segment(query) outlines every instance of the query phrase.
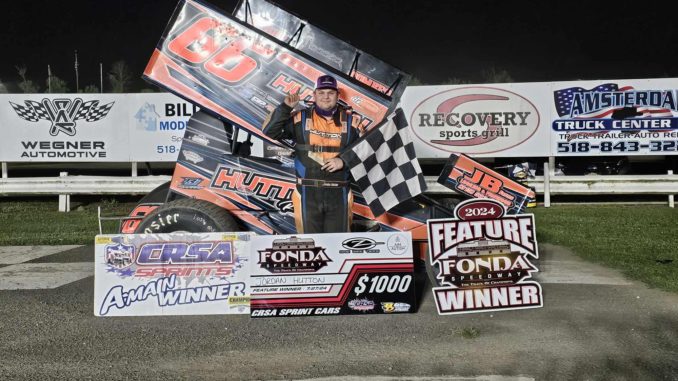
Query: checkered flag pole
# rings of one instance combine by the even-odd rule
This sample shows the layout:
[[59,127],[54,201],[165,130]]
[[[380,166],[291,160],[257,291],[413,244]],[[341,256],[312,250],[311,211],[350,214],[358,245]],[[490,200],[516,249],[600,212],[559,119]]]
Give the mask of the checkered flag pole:
[[425,180],[416,156],[407,121],[403,111],[399,107],[391,118],[385,119],[382,123],[369,132],[340,155],[342,159],[346,162],[353,177],[360,189],[374,215],[379,216],[404,201],[421,193],[426,189]]

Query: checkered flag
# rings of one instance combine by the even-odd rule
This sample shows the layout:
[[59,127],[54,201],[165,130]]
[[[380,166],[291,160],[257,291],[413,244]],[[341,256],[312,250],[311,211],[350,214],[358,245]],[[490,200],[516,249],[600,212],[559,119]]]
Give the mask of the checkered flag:
[[37,122],[41,119],[50,120],[48,113],[44,106],[41,103],[29,100],[25,100],[24,102],[26,106],[19,105],[12,102],[9,102],[19,117],[25,120],[32,122]]
[[391,119],[385,119],[381,124],[374,128],[340,155],[347,164],[355,180],[374,215],[379,216],[400,203],[423,192],[426,187],[424,178],[416,156],[407,121],[402,110],[398,108]]
[[115,102],[112,102],[102,106],[98,106],[100,102],[97,100],[91,100],[83,103],[78,111],[74,117],[74,120],[84,119],[88,122],[92,122],[97,121],[105,117],[112,107]]

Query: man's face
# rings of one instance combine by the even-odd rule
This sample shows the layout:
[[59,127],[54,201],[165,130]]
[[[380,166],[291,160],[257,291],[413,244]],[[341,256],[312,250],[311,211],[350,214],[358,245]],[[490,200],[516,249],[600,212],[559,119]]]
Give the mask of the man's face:
[[328,111],[333,109],[337,105],[338,99],[338,92],[333,89],[319,89],[314,91],[314,96],[316,105],[321,109]]

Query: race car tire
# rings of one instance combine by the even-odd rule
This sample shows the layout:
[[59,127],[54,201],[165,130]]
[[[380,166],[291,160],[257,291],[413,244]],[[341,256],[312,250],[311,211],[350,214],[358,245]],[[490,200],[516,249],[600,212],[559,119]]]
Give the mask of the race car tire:
[[148,203],[163,203],[165,202],[170,189],[170,180],[157,187],[150,192],[142,198],[139,202],[139,204]]
[[462,198],[450,197],[445,197],[447,198],[442,198],[438,201],[449,210],[454,210],[458,203],[459,205],[459,203],[464,200]]
[[442,285],[440,283],[436,276],[439,272],[437,266],[435,266],[431,265],[429,258],[426,258],[425,263],[426,271],[429,281],[430,282],[432,287],[437,287]]
[[143,219],[134,233],[149,234],[179,232],[201,233],[202,232],[231,232],[240,230],[239,226],[230,214],[224,209],[207,201],[195,199],[180,199],[165,204],[155,210]]

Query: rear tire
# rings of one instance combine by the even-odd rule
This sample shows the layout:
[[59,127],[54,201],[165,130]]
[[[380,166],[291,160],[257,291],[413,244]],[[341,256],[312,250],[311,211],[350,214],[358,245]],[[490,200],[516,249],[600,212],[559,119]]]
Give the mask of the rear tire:
[[231,232],[240,230],[238,225],[231,215],[224,209],[216,205],[206,201],[197,199],[181,199],[164,204],[156,209],[143,219],[134,233],[147,234],[182,232],[198,233],[205,232]]
[[441,286],[438,279],[437,280],[437,275],[439,272],[438,267],[436,266],[431,265],[430,260],[431,259],[427,257],[425,261],[425,266],[428,279],[432,287],[437,287]]
[[141,199],[138,204],[149,203],[163,203],[166,201],[170,188],[170,181],[169,181],[157,187],[150,192]]

